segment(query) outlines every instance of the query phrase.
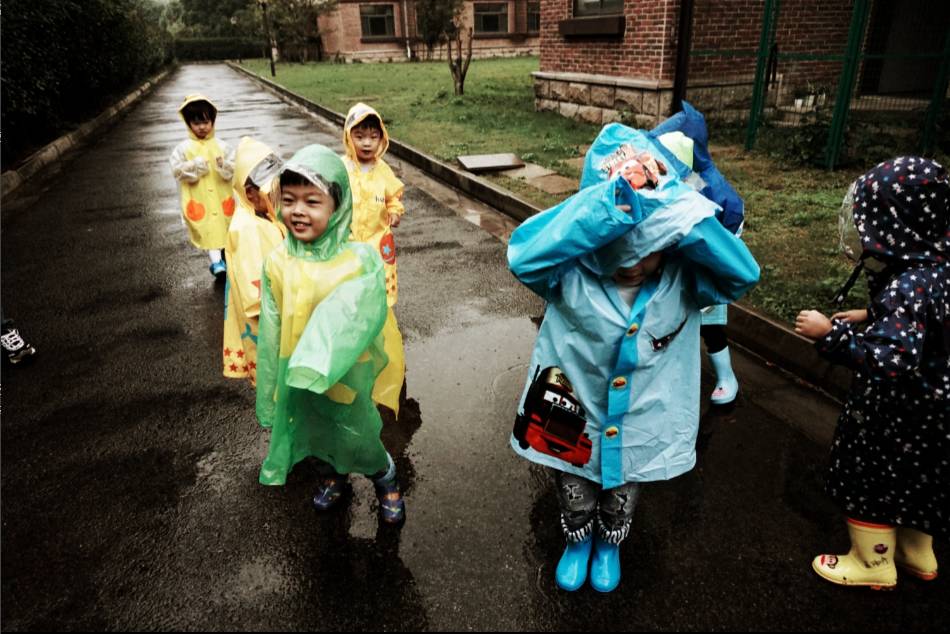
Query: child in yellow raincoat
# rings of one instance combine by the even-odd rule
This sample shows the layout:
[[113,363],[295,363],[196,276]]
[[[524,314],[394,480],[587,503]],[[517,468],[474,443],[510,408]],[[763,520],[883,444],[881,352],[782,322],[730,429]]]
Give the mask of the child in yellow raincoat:
[[232,195],[232,180],[234,168],[234,156],[228,145],[216,139],[214,133],[217,108],[208,98],[198,94],[187,96],[178,111],[188,128],[189,139],[176,146],[170,158],[172,174],[180,184],[180,193],[183,218],[188,228],[191,241],[197,248],[208,251],[210,262],[210,270],[215,279],[223,279],[226,271],[223,255],[228,227],[235,210],[235,201]]
[[390,361],[378,379],[374,391],[374,400],[398,413],[399,398],[405,375],[403,342],[392,308],[397,302],[398,295],[396,249],[392,228],[398,226],[404,211],[402,200],[404,186],[383,158],[389,146],[389,136],[382,119],[376,110],[364,103],[358,103],[349,110],[344,127],[345,164],[349,175],[353,197],[352,240],[369,244],[379,251],[385,266],[387,301],[390,308],[384,328],[385,348]]
[[271,189],[281,163],[278,157],[265,144],[245,136],[239,143],[235,158],[234,193],[238,203],[227,234],[226,252],[228,261],[223,350],[223,374],[230,378],[249,378],[253,386],[256,380],[258,325],[261,297],[261,275],[264,259],[284,238],[284,226],[276,216],[270,197]]
[[280,212],[288,231],[287,238],[266,257],[263,271],[257,374],[257,415],[261,425],[272,429],[269,451],[260,471],[261,484],[281,485],[295,464],[311,456],[322,462],[323,472],[313,503],[318,510],[328,510],[343,496],[348,472],[370,475],[380,501],[380,517],[386,523],[399,524],[405,519],[405,506],[398,487],[395,464],[380,440],[382,422],[372,398],[373,383],[387,362],[381,334],[387,311],[383,264],[376,250],[363,243],[348,242],[352,210],[349,180],[343,163],[332,151],[317,144],[300,149],[280,170]]

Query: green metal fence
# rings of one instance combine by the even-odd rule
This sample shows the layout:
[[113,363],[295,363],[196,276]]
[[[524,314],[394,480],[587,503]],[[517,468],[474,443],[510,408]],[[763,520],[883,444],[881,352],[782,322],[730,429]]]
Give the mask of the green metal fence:
[[795,160],[820,164],[830,169],[850,163],[867,164],[899,153],[950,154],[950,110],[947,95],[950,72],[950,3],[945,0],[846,0],[812,3],[790,0],[764,0],[759,18],[757,49],[749,49],[748,29],[735,28],[734,42],[720,34],[704,38],[703,27],[722,19],[722,6],[712,2],[696,7],[686,99],[707,113],[710,123],[741,128],[747,149],[769,149]]

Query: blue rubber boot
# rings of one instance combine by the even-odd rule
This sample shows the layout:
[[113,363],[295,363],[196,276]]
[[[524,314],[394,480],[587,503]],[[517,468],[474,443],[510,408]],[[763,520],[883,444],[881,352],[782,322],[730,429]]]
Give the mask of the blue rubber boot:
[[592,548],[592,539],[589,535],[585,541],[574,543],[569,542],[558,564],[556,571],[556,582],[561,589],[572,592],[578,590],[585,582],[587,578],[589,561]]
[[594,540],[593,556],[591,560],[590,577],[590,584],[596,591],[604,593],[612,592],[620,583],[621,575],[619,552],[619,544],[611,544],[606,542],[598,535]]
[[711,402],[716,405],[727,405],[735,400],[739,390],[739,385],[733,370],[728,346],[718,352],[708,355],[713,366],[716,376],[716,386],[711,397]]

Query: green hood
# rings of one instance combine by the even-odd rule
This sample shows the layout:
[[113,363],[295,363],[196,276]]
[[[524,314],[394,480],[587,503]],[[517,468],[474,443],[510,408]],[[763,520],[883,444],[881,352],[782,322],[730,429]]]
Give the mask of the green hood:
[[344,247],[349,239],[352,214],[352,199],[347,171],[341,159],[327,147],[315,144],[304,147],[285,163],[280,173],[291,172],[299,174],[324,191],[333,195],[337,202],[336,208],[323,235],[312,243],[302,243],[289,232],[286,239],[289,253],[294,256],[318,260],[327,260],[338,254]]

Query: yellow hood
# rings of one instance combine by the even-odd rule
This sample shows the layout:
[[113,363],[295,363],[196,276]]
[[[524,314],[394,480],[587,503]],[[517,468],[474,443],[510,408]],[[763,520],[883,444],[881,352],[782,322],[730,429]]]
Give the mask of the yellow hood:
[[178,113],[182,120],[187,126],[189,135],[192,140],[208,140],[214,138],[214,128],[205,139],[199,139],[195,136],[190,127],[184,119],[183,110],[189,104],[201,101],[204,101],[211,105],[214,110],[216,115],[218,111],[217,106],[208,98],[200,94],[192,94],[186,96],[183,101],[178,110]]
[[371,115],[375,115],[379,121],[382,132],[382,138],[376,158],[377,159],[381,158],[387,151],[389,144],[389,136],[384,122],[382,118],[375,109],[365,104],[360,102],[351,107],[346,116],[343,137],[343,142],[346,149],[346,155],[353,162],[358,163],[355,147],[352,143],[350,136],[350,130]]
[[[255,173],[254,181],[265,195],[270,195],[278,172],[279,160],[271,149],[263,143],[252,138],[246,136],[241,138],[236,151],[234,176],[233,180],[235,195],[242,205],[253,212],[254,207],[247,197],[244,185],[248,178],[258,167],[268,167],[262,164],[266,161],[276,164],[263,179]],[[273,210],[269,209],[269,215],[275,218]],[[255,182],[261,179],[265,182]]]

